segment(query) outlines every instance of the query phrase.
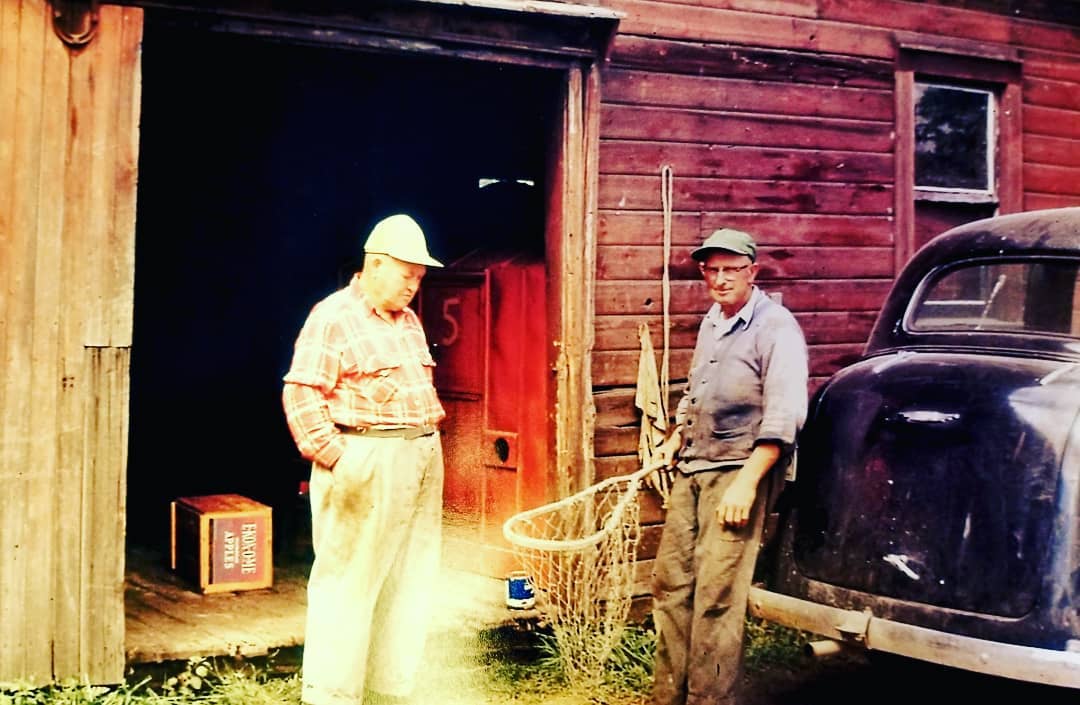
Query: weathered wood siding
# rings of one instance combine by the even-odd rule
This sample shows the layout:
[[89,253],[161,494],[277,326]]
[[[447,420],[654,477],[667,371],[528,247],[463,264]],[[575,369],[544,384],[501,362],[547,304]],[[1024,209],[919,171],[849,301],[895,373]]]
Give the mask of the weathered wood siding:
[[41,684],[78,673],[97,683],[121,681],[124,667],[124,529],[128,376],[132,313],[135,197],[139,95],[138,57],[142,10],[102,7],[98,38],[80,52],[67,49],[52,31],[50,7],[42,0],[0,0],[0,347],[4,372],[0,387],[0,679]]
[[[596,0],[593,4],[625,13],[605,67],[572,76],[563,139],[566,145],[550,200],[579,198],[548,231],[569,239],[549,261],[575,283],[560,288],[566,393],[553,399],[567,426],[581,425],[581,440],[558,448],[557,486],[563,488],[636,468],[637,415],[632,404],[638,356],[637,325],[648,321],[658,351],[662,349],[663,220],[660,169],[669,164],[674,171],[670,307],[673,398],[684,382],[697,324],[708,303],[688,251],[716,226],[731,225],[755,232],[761,242],[762,284],[795,312],[809,337],[814,387],[858,354],[895,273],[897,242],[896,65],[899,36],[931,46],[953,39],[1010,50],[1021,62],[1021,169],[1009,176],[1025,209],[1080,204],[1080,35],[1074,18],[1050,0],[1027,3],[1018,17],[1004,0],[905,2],[898,0]],[[53,34],[46,0],[0,0],[0,343],[5,373],[0,392],[0,680],[42,683],[77,673],[98,684],[122,679],[125,483],[134,260],[134,231],[142,11],[134,7],[102,6],[98,35],[86,49],[69,51]],[[647,492],[642,557],[653,556],[663,514],[654,496]],[[595,477],[573,475],[588,464],[590,446],[596,458]],[[600,169],[595,195],[589,179],[594,162]],[[591,97],[599,84],[603,101],[597,112]],[[1043,19],[1027,19],[1032,7]]]
[[[779,293],[801,322],[810,345],[812,389],[859,353],[895,274],[895,65],[899,35],[929,45],[959,39],[1018,52],[1023,71],[1022,202],[1024,209],[1080,204],[1080,37],[1075,27],[1019,19],[1000,13],[948,8],[941,4],[885,0],[857,3],[828,0],[701,0],[695,1],[605,0],[603,5],[625,13],[603,76],[598,240],[593,377],[597,411],[595,442],[598,476],[603,477],[637,468],[638,417],[632,404],[638,360],[637,324],[648,321],[658,356],[662,348],[663,221],[660,168],[669,164],[673,172],[670,363],[674,397],[686,377],[697,326],[710,301],[688,252],[715,228],[729,225],[753,232],[761,243],[759,282],[766,291]],[[650,496],[644,521],[659,522],[663,514]],[[656,527],[651,527],[640,555],[653,556]]]

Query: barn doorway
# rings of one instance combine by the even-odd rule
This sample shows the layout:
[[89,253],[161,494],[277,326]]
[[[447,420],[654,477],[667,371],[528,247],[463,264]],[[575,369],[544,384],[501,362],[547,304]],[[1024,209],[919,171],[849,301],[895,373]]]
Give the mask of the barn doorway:
[[[240,493],[274,507],[274,560],[305,559],[306,507],[298,491],[309,470],[293,446],[280,409],[281,379],[291,359],[293,341],[312,304],[344,283],[358,265],[363,239],[373,223],[392,212],[408,211],[425,227],[433,254],[449,264],[493,250],[544,258],[551,141],[562,115],[561,72],[539,67],[366,51],[213,32],[147,11],[144,31],[128,477],[128,550],[165,555],[169,545],[169,502],[179,496]],[[545,291],[529,292],[542,310]]]

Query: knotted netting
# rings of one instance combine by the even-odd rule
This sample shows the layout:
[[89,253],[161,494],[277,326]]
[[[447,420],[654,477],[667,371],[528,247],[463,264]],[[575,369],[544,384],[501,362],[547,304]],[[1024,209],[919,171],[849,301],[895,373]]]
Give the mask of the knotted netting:
[[641,533],[639,491],[642,481],[657,468],[650,466],[629,474],[608,478],[564,499],[516,514],[505,522],[503,530],[532,582],[536,598],[536,608],[552,630],[564,671],[572,684],[584,687],[594,686],[602,680],[608,660],[622,635],[633,597],[636,552]]

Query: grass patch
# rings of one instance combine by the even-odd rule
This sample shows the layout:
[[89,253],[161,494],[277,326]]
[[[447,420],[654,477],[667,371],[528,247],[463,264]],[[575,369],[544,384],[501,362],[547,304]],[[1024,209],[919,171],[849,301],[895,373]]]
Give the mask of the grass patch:
[[489,634],[487,656],[484,661],[489,695],[495,698],[492,702],[528,705],[550,705],[576,703],[602,705],[636,705],[646,702],[651,688],[655,633],[650,626],[630,625],[624,630],[621,641],[614,648],[603,682],[586,692],[575,689],[566,675],[555,636],[547,629],[521,634]]
[[265,658],[249,661],[229,659],[192,659],[183,663],[158,664],[133,671],[125,682],[115,686],[92,685],[69,680],[40,688],[0,683],[0,705],[173,705],[189,703],[203,703],[207,705],[294,705],[300,702],[300,679],[296,669],[280,669],[275,662],[275,654]]
[[[589,692],[576,692],[567,682],[554,636],[545,629],[523,630],[510,627],[471,633],[432,633],[418,690],[411,702],[423,705],[640,705],[647,702],[652,683],[656,637],[652,624],[628,625],[613,652],[603,683]],[[128,681],[113,688],[69,681],[41,688],[0,683],[0,705],[176,705],[200,703],[207,705],[297,705],[300,701],[300,653],[299,647],[252,660],[202,659],[146,666],[130,673]],[[793,671],[806,663],[807,634],[748,616],[746,624],[746,667],[752,673],[775,667]]]
[[752,672],[772,667],[793,668],[801,667],[807,663],[806,648],[811,637],[808,633],[747,615],[744,638],[745,650],[745,668]]

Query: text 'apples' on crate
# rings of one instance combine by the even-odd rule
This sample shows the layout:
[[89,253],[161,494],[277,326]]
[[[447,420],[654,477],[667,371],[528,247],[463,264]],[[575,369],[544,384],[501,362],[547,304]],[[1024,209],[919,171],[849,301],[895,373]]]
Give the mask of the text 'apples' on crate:
[[241,495],[231,494],[179,497],[171,503],[171,566],[178,574],[196,584],[202,593],[212,593],[266,588],[273,584],[271,507]]

